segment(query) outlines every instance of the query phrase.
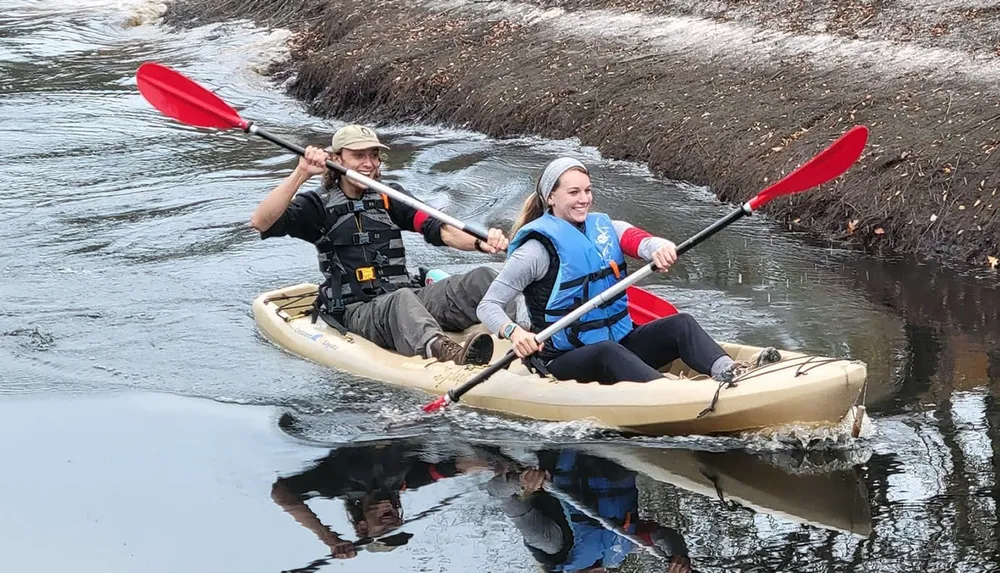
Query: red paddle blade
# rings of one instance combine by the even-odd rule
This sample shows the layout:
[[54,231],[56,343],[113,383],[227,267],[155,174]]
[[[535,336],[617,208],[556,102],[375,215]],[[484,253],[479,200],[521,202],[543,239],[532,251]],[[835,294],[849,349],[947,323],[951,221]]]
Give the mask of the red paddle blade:
[[226,129],[237,127],[245,130],[250,123],[240,117],[238,113],[216,95],[178,72],[160,64],[149,62],[141,65],[137,72],[137,83],[139,91],[150,104],[165,115],[184,123],[199,127]]
[[441,396],[430,403],[426,405],[422,408],[424,412],[431,413],[435,412],[439,410],[446,405],[446,396]]
[[860,156],[866,144],[869,132],[867,127],[859,125],[852,128],[813,158],[777,182],[759,193],[749,201],[750,208],[755,210],[777,197],[794,194],[823,184],[843,174]]
[[644,289],[631,285],[627,290],[628,306],[631,319],[634,325],[639,326],[660,318],[677,314],[678,310],[671,303]]

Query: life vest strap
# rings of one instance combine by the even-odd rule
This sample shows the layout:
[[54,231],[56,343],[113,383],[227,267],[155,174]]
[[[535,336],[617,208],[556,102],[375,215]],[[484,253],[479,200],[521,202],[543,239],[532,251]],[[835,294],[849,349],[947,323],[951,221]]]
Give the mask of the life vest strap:
[[[557,317],[556,320],[561,317],[569,314],[586,302],[585,300],[578,298],[579,299],[574,299],[573,304],[566,308],[558,309],[548,309],[545,311],[547,316]],[[617,302],[623,297],[627,296],[627,293],[623,291],[609,300],[595,307],[603,309]],[[556,321],[554,320],[545,325],[546,327]]]
[[628,316],[628,309],[627,308],[609,317],[602,319],[580,322],[570,328],[579,332],[583,332],[596,329],[609,327]]
[[323,297],[318,294],[313,303],[311,323],[315,324],[318,318],[322,319],[325,323],[336,330],[343,336],[347,336],[348,332],[342,323],[344,312],[343,300],[339,298],[324,302]]
[[359,282],[366,282],[374,280],[378,278],[387,278],[393,276],[402,276],[407,272],[406,267],[401,265],[387,265],[381,266],[360,267],[355,270],[356,277]]
[[581,285],[599,280],[610,275],[615,275],[617,279],[620,275],[618,264],[612,261],[613,266],[605,267],[600,270],[560,283],[559,290],[574,288]]
[[388,202],[384,195],[382,199],[348,200],[345,202],[330,206],[326,210],[339,218],[345,215],[359,213],[367,210],[380,209],[388,209]]

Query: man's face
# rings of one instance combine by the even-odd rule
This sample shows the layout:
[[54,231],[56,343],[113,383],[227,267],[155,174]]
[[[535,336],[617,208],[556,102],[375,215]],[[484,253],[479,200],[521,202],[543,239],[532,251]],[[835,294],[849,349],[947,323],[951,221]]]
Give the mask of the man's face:
[[356,532],[359,537],[378,537],[390,531],[399,527],[403,524],[403,520],[400,514],[390,501],[386,500],[382,500],[365,508],[364,515],[364,520],[356,524]]
[[376,147],[360,150],[342,149],[338,156],[339,161],[345,168],[353,170],[369,178],[376,179],[381,165],[381,150]]

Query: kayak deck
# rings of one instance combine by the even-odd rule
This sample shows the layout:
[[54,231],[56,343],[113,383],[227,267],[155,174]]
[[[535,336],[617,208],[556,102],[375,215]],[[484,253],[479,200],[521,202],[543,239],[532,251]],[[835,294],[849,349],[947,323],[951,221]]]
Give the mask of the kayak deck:
[[[675,435],[728,433],[794,423],[831,424],[839,422],[857,400],[866,379],[866,366],[860,361],[812,356],[781,350],[782,361],[750,372],[739,380],[737,386],[721,388],[714,410],[699,418],[699,414],[711,404],[719,384],[676,359],[664,372],[664,379],[646,383],[622,382],[612,385],[543,378],[528,371],[519,361],[499,372],[463,396],[462,403],[472,407],[546,421],[590,420],[606,427],[652,435]],[[475,375],[482,367],[403,356],[379,347],[355,333],[343,336],[320,320],[314,323],[308,314],[316,295],[316,284],[304,283],[260,294],[253,303],[254,318],[265,337],[288,351],[321,364],[358,375],[440,396]],[[736,360],[754,360],[761,348],[722,342],[723,349]],[[494,361],[510,350],[510,342],[494,337]],[[472,333],[486,330],[479,324],[464,332],[447,334],[460,343]]]

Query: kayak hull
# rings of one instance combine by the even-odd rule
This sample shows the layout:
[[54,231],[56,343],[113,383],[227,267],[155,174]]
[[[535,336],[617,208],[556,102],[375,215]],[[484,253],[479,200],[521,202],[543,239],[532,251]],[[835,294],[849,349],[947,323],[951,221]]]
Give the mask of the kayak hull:
[[[462,403],[476,408],[545,421],[590,420],[607,427],[649,435],[717,434],[759,429],[794,423],[828,425],[840,422],[857,400],[866,380],[866,366],[860,361],[810,356],[783,350],[781,362],[750,372],[734,387],[721,388],[710,378],[696,373],[678,359],[664,373],[664,379],[646,383],[622,382],[612,385],[560,381],[531,374],[519,362],[498,373],[463,396]],[[316,295],[316,284],[304,283],[260,294],[253,303],[254,317],[262,334],[281,348],[312,361],[357,375],[437,395],[443,394],[474,376],[482,367],[438,362],[417,356],[405,357],[382,348],[355,334],[343,336],[320,320],[314,323],[307,314]],[[722,347],[736,360],[754,359],[761,348],[723,342]],[[495,338],[494,361],[510,350],[510,342]],[[448,333],[458,342],[483,329],[480,324],[462,333]],[[711,403],[718,389],[718,400],[713,411],[698,417]]]

